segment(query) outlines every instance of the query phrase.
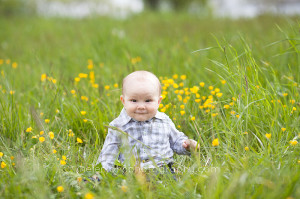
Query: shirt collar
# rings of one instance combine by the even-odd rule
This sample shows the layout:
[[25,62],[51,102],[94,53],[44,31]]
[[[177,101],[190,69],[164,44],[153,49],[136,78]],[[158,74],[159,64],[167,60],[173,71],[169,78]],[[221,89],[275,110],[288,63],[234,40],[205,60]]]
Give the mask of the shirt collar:
[[[133,121],[137,121],[135,120],[128,115],[125,109],[126,108],[123,108],[120,114],[116,120],[115,122],[119,125],[117,126],[123,126],[130,122],[131,120]],[[164,119],[165,117],[166,116],[162,113],[158,111],[157,111],[156,115],[154,117],[158,119]],[[149,121],[153,119],[151,117],[151,119]]]

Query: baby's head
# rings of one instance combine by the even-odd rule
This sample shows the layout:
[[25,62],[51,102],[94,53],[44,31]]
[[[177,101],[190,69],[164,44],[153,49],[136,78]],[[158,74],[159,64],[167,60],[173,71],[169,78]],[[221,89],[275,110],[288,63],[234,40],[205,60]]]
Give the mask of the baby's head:
[[122,94],[120,97],[126,111],[129,116],[138,121],[145,121],[150,119],[155,116],[162,98],[161,95],[161,85],[158,78],[152,73],[147,71],[136,71],[126,76],[123,80]]

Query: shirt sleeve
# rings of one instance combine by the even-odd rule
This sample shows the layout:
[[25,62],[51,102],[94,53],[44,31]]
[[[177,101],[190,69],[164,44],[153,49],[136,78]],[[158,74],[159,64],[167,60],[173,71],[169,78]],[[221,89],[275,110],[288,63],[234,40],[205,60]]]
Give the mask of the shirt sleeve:
[[121,139],[118,132],[109,128],[107,136],[106,136],[104,144],[99,157],[96,164],[97,164],[101,163],[102,167],[107,171],[109,171],[114,168],[114,163],[119,154],[119,149],[121,141]]
[[170,145],[171,149],[178,154],[183,155],[190,155],[190,152],[185,149],[182,145],[183,141],[188,139],[188,138],[184,133],[177,130],[174,123],[173,123],[170,118],[169,121],[168,120],[170,127],[170,133],[169,137]]

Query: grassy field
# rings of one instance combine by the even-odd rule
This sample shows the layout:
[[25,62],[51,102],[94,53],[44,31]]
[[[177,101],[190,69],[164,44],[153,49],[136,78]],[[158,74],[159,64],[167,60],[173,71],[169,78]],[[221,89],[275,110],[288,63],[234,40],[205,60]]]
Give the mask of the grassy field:
[[[0,18],[0,158],[0,196],[6,198],[196,198],[300,198],[300,105],[300,48],[299,19],[295,18],[264,16],[254,19],[241,19],[237,20],[200,18],[183,14],[158,14],[146,13],[121,21],[105,18],[73,19],[21,17]],[[139,173],[106,173],[95,166],[107,132],[106,125],[118,115],[122,107],[120,100],[122,77],[135,70],[148,70],[160,77],[163,88],[163,100],[159,110],[168,114],[180,130],[201,144],[200,152],[189,157],[175,155],[178,181],[171,181],[167,175],[151,182],[145,181],[145,176]],[[100,182],[84,182],[82,181],[95,174],[100,178]]]

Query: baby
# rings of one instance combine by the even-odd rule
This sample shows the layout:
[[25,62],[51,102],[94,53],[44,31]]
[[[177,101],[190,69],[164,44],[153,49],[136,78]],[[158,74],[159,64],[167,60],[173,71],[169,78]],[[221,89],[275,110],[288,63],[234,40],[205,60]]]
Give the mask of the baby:
[[[181,132],[177,130],[174,124],[166,114],[158,111],[159,105],[162,99],[161,94],[161,85],[158,78],[150,72],[146,71],[135,71],[124,78],[123,83],[122,94],[120,98],[124,107],[118,117],[108,125],[116,127],[125,132],[128,133],[128,142],[130,149],[136,160],[137,164],[142,168],[149,168],[162,167],[173,163],[173,153],[189,155],[191,150],[195,150],[197,143],[195,140],[189,139]],[[98,159],[97,164],[100,162],[105,170],[110,171],[114,168],[114,163],[117,157],[122,163],[125,160],[124,155],[120,150],[122,144],[121,133],[113,129],[108,129],[108,133],[104,143],[103,148]]]

